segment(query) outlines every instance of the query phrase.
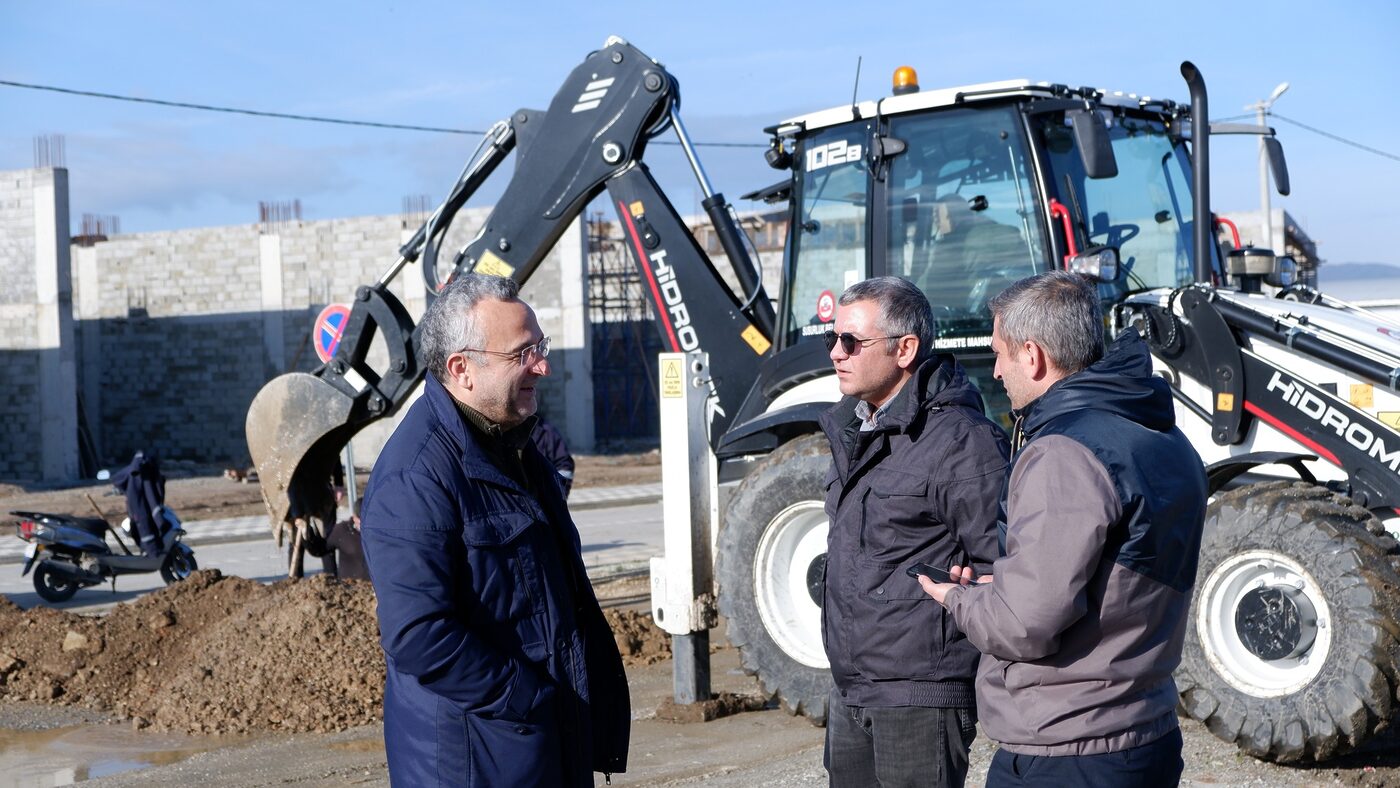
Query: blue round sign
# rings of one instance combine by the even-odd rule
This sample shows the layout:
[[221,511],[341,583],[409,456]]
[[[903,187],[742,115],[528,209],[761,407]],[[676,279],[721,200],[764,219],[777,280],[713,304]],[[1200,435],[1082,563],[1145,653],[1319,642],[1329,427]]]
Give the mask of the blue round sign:
[[328,362],[333,356],[338,345],[349,317],[350,307],[342,304],[331,304],[324,308],[316,319],[313,330],[315,349],[318,356],[322,362]]

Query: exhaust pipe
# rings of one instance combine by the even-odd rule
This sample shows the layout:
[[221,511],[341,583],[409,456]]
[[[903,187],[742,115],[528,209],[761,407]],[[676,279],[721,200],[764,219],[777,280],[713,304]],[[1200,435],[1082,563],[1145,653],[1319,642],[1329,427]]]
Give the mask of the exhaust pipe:
[[79,567],[64,561],[48,560],[44,564],[51,573],[76,582],[81,585],[88,586],[104,583],[104,577],[89,572]]
[[1190,92],[1192,129],[1193,235],[1195,279],[1198,283],[1212,283],[1211,255],[1210,251],[1214,232],[1209,189],[1209,125],[1207,91],[1203,77],[1191,61],[1184,61],[1180,67],[1181,74],[1186,81]]

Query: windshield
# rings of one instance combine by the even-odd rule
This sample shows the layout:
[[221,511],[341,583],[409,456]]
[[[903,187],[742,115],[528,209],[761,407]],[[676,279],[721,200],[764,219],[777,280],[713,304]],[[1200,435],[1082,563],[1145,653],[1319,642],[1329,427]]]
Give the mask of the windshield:
[[954,110],[892,118],[889,134],[907,145],[906,151],[891,161],[889,179],[887,266],[889,273],[911,280],[925,292],[933,307],[937,349],[957,349],[990,346],[991,320],[986,301],[1013,282],[1043,269],[1046,259],[1044,235],[1040,229],[1038,204],[1026,160],[1026,146],[1016,111],[1011,107]]
[[1118,116],[1109,119],[1111,140],[1118,169],[1116,178],[1087,179],[1068,121],[1058,113],[1045,116],[1039,123],[1050,165],[1049,187],[1074,218],[1076,241],[1080,250],[1093,244],[1117,247],[1122,269],[1117,281],[1099,285],[1104,301],[1115,301],[1131,291],[1179,287],[1194,281],[1191,240],[1193,203],[1191,194],[1189,161],[1183,143],[1173,141],[1161,120]]
[[802,141],[797,153],[799,163],[794,174],[801,197],[799,221],[791,235],[794,247],[788,259],[801,262],[789,272],[785,286],[789,346],[801,337],[819,335],[834,318],[836,300],[846,287],[865,278],[867,190],[867,166],[864,157],[869,126],[858,124],[828,129]]

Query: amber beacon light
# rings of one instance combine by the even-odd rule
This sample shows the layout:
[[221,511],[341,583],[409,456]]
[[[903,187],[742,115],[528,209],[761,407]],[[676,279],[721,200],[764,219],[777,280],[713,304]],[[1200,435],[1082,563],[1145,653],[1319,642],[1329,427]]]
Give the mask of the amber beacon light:
[[915,69],[909,66],[901,66],[894,71],[893,78],[893,95],[902,95],[919,91],[918,77]]

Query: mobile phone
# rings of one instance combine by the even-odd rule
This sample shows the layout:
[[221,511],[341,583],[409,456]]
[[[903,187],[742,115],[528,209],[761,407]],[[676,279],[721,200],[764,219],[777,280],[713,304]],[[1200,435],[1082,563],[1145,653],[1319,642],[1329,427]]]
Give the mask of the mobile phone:
[[927,564],[923,562],[917,562],[906,569],[906,573],[911,577],[916,578],[921,575],[927,577],[937,583],[953,583],[958,582],[953,579],[947,570]]

